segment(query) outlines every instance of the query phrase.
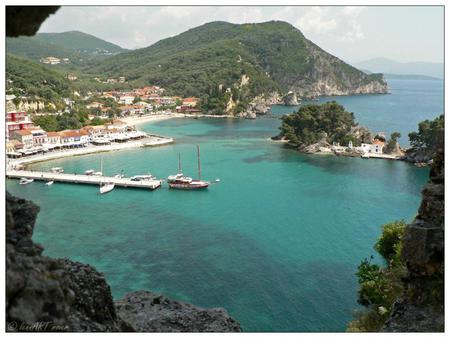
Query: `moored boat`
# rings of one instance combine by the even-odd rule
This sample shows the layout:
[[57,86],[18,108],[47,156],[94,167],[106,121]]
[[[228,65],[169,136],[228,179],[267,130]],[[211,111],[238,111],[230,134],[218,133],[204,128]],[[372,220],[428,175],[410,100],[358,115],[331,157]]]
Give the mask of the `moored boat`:
[[54,173],[63,173],[64,171],[64,169],[60,167],[53,167],[52,169],[51,167],[51,172]]
[[85,171],[85,175],[93,175],[95,171],[93,170],[95,169],[90,169]]
[[181,165],[181,159],[179,153],[179,166],[177,175],[172,175],[168,176],[167,180],[170,188],[174,189],[187,190],[203,189],[208,187],[210,183],[206,181],[201,181],[201,175],[200,156],[199,147],[197,144],[198,166],[198,173],[199,179],[195,180],[190,177],[184,176],[182,172]]
[[54,181],[52,180],[49,181],[45,183],[47,186],[53,185]]
[[146,174],[148,175],[136,175],[131,177],[130,179],[133,181],[150,180],[156,180],[156,177],[150,174]]
[[20,185],[25,185],[33,182],[35,180],[26,178],[21,178],[19,182]]
[[115,186],[115,184],[111,182],[109,182],[100,185],[100,194],[103,194],[109,192],[113,190]]

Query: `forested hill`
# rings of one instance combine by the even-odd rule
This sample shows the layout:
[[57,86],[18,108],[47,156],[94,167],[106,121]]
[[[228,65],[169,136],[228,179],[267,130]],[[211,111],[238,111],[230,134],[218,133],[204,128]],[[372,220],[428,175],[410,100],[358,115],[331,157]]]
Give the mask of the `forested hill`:
[[85,33],[74,31],[61,33],[40,33],[32,37],[28,37],[6,38],[6,48],[8,53],[38,62],[42,58],[51,56],[61,58],[69,58],[71,64],[80,65],[85,65],[96,59],[100,59],[126,51],[126,50],[116,45]]
[[92,35],[77,31],[67,31],[69,32],[57,33],[38,33],[35,37],[35,39],[48,43],[59,46],[66,49],[71,49],[80,52],[98,54],[116,54],[124,52],[126,50],[117,45],[99,38]]
[[[318,95],[342,95],[360,93],[387,93],[387,85],[380,74],[367,75],[324,51],[303,36],[299,30],[286,22],[272,21],[258,24],[234,24],[223,22],[213,22],[194,28],[174,37],[162,40],[149,47],[121,54],[107,59],[88,69],[91,74],[124,75],[130,80],[144,84],[155,83],[170,89],[181,95],[194,95],[212,99],[221,94],[216,92],[218,87],[230,88],[239,87],[239,91],[234,94],[244,97],[277,90],[283,93],[292,90],[301,96]],[[248,79],[243,81],[244,74]]]

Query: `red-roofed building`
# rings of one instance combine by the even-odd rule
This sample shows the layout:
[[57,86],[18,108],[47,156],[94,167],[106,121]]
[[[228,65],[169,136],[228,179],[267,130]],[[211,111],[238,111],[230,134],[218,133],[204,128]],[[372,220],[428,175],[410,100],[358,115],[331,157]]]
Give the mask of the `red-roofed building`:
[[185,106],[192,107],[196,107],[198,103],[199,99],[200,98],[190,97],[188,98],[184,98],[182,101],[182,105]]
[[10,137],[12,132],[16,130],[21,130],[33,127],[33,123],[32,122],[27,115],[26,112],[19,112],[13,111],[11,112],[7,112],[6,115],[6,135],[7,139]]
[[33,135],[30,130],[24,129],[22,130],[14,130],[11,135],[11,138],[16,140],[23,144],[24,146],[24,148],[31,148],[33,145]]

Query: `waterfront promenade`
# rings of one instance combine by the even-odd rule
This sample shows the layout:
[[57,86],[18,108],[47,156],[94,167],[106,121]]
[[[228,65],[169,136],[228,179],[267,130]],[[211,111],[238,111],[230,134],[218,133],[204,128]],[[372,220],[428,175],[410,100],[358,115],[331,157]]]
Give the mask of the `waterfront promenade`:
[[7,159],[7,169],[16,169],[28,164],[61,158],[74,156],[78,156],[104,152],[121,150],[133,148],[157,146],[174,143],[174,138],[153,135],[140,140],[96,146],[94,145],[89,145],[85,147],[51,151],[43,154],[42,153],[15,159]]

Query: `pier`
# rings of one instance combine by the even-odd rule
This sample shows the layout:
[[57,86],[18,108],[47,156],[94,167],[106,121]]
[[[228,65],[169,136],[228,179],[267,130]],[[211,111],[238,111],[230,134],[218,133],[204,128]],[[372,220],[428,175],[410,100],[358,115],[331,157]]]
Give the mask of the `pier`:
[[99,185],[102,183],[114,183],[116,187],[140,188],[154,190],[161,186],[161,181],[157,180],[151,180],[133,181],[129,178],[121,178],[102,176],[98,176],[79,174],[58,173],[37,171],[17,170],[7,170],[6,175],[7,178],[14,178],[18,179],[25,178],[44,181],[50,181],[67,183]]

